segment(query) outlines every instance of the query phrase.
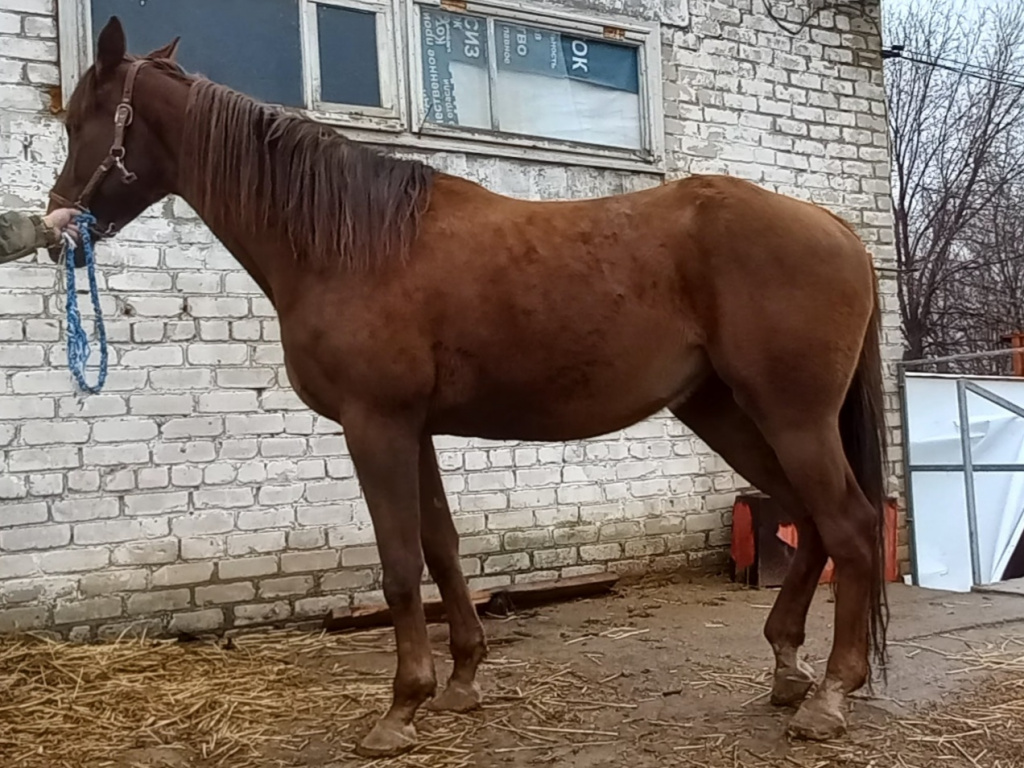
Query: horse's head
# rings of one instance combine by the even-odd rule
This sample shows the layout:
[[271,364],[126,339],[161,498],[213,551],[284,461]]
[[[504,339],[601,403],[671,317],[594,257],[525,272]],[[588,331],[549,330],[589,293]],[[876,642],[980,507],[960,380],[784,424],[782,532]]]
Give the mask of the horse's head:
[[[176,164],[167,144],[135,109],[137,76],[142,68],[154,61],[173,61],[177,51],[178,39],[144,57],[128,56],[124,28],[116,17],[112,17],[99,35],[95,61],[82,77],[69,100],[65,122],[68,139],[68,154],[59,176],[50,193],[50,209],[71,206],[90,211],[97,219],[94,239],[110,236],[137,217],[148,207],[173,191],[176,175]],[[60,247],[49,250],[55,263],[60,256]]]

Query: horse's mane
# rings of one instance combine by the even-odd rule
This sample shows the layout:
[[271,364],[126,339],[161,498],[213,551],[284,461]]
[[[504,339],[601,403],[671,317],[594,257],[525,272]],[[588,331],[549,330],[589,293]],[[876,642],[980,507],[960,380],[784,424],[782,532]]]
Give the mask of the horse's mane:
[[428,203],[435,171],[423,163],[392,157],[346,139],[328,127],[269,106],[203,77],[191,85],[183,140],[180,182],[211,223],[232,222],[252,231],[268,225],[282,228],[297,258],[323,264],[338,263],[350,269],[372,269],[388,260],[404,261],[418,229],[419,220]]

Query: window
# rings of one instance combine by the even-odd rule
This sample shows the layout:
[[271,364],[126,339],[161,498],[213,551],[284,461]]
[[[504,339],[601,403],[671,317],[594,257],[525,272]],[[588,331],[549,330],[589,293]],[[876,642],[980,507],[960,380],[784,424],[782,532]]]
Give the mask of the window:
[[118,15],[125,27],[132,51],[150,51],[180,34],[179,60],[184,67],[268,102],[306,111],[316,119],[354,129],[357,139],[412,146],[648,169],[663,159],[659,24],[582,17],[505,0],[58,0],[61,46],[65,99],[90,61],[96,38],[109,16]]
[[427,8],[420,10],[420,49],[424,118],[433,125],[459,127],[532,136],[634,150],[644,150],[643,119],[640,84],[640,47],[575,35],[549,28]]
[[91,62],[96,39],[108,19],[115,14],[121,19],[133,51],[145,52],[157,48],[180,34],[179,61],[188,71],[200,73],[264,101],[288,107],[304,109],[339,122],[400,130],[402,115],[396,49],[393,43],[395,10],[390,0],[143,0],[86,0],[88,33],[77,36],[83,42],[77,55],[81,68]]

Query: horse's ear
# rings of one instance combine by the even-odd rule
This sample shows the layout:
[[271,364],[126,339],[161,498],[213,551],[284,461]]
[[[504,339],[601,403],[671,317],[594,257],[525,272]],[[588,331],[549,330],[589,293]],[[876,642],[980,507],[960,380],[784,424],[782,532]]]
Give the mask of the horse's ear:
[[97,76],[102,77],[113,72],[126,56],[126,39],[124,30],[120,21],[116,16],[112,16],[102,30],[97,41],[95,65]]
[[146,58],[153,59],[164,59],[172,61],[176,61],[176,57],[181,37],[177,35],[172,41],[148,54]]

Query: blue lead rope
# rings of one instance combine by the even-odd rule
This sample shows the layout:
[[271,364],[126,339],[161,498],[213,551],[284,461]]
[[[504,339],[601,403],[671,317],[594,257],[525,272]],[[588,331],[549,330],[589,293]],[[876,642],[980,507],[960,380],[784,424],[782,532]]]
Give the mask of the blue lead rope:
[[90,228],[96,223],[95,217],[84,211],[75,218],[88,277],[92,303],[95,315],[94,325],[100,349],[100,369],[96,386],[90,386],[85,379],[85,370],[91,353],[88,337],[82,325],[76,289],[75,260],[76,244],[69,234],[64,234],[67,293],[66,298],[66,312],[68,332],[67,347],[68,366],[80,389],[93,394],[99,393],[103,388],[107,375],[108,359],[107,338],[100,305],[99,293],[96,279],[95,258]]

